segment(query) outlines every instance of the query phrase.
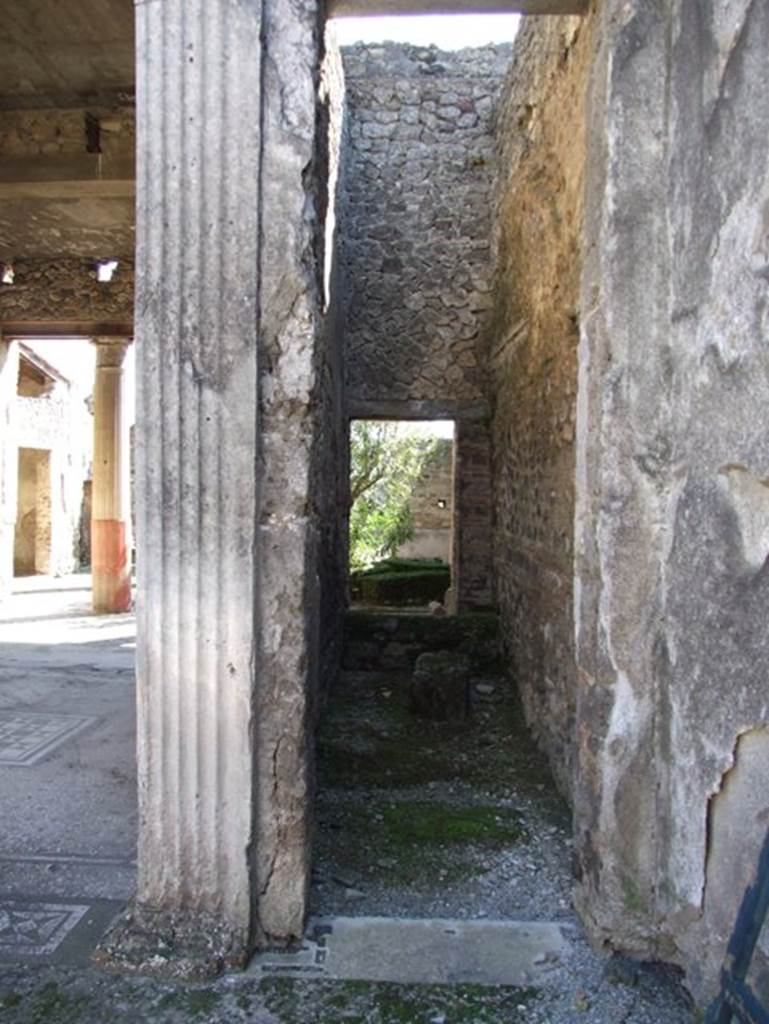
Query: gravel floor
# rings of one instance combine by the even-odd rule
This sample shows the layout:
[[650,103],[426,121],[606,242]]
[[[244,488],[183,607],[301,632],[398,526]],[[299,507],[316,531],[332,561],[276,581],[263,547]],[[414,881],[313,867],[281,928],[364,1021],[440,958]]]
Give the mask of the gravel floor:
[[[481,680],[473,695],[473,712],[467,723],[435,723],[413,717],[408,710],[409,677],[378,673],[347,673],[335,694],[319,739],[320,788],[312,911],[319,914],[352,913],[393,916],[483,917],[560,920],[571,917],[571,836],[569,810],[555,791],[544,760],[532,744],[518,708],[501,680]],[[459,835],[446,835],[445,820],[454,817]]]
[[[334,694],[319,740],[320,789],[312,909],[315,914],[514,918],[576,922],[570,903],[570,826],[568,810],[554,789],[543,759],[531,742],[509,687],[500,679],[476,680],[473,714],[466,723],[440,725],[413,718],[408,709],[408,678],[378,673],[350,673]],[[543,986],[483,988],[470,985],[404,985],[232,975],[207,984],[185,985],[62,967],[0,967],[0,1021],[4,1024],[247,1024],[638,1024],[684,1024],[696,1018],[675,969],[620,959],[601,960],[590,951],[578,929],[569,961],[554,963]]]

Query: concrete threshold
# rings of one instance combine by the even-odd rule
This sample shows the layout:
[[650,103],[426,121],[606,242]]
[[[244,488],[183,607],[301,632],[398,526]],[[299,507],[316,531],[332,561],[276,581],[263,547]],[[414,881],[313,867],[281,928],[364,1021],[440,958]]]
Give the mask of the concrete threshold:
[[571,956],[570,925],[561,923],[481,920],[408,919],[371,917],[334,917],[311,919],[304,941],[296,951],[269,951],[256,955],[249,967],[250,973],[344,980],[433,984],[532,985],[546,982],[547,974]]

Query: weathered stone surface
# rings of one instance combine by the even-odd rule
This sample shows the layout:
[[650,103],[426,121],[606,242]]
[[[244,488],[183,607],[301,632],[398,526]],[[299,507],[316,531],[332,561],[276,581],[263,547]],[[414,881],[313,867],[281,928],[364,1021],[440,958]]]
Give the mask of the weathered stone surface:
[[581,876],[577,900],[596,941],[684,963],[697,998],[710,996],[738,895],[725,889],[724,857],[742,865],[756,859],[765,806],[747,814],[744,830],[717,837],[708,827],[721,831],[730,816],[719,812],[723,774],[743,757],[737,737],[767,725],[766,679],[769,639],[765,628],[768,507],[761,482],[768,476],[766,244],[769,150],[765,116],[769,105],[769,7],[747,0],[727,9],[711,1],[678,0],[661,8],[638,2],[599,9],[590,101],[577,436],[576,590],[579,774],[575,808]]
[[487,423],[460,420],[456,422],[455,435],[454,498],[456,510],[453,535],[453,578],[450,598],[452,612],[491,607],[493,602],[492,561],[492,520],[491,453]]
[[413,533],[410,539],[401,544],[397,552],[398,556],[406,558],[439,558],[447,563],[451,562],[451,536],[453,517],[453,445],[450,439],[439,439],[436,444],[436,450],[417,482],[409,500],[413,526]]
[[[503,116],[509,178],[500,177],[500,268],[495,314],[499,345],[492,349],[498,583],[504,620],[513,627],[527,711],[575,808],[579,908],[597,945],[683,963],[698,1000],[711,994],[745,872],[756,857],[768,809],[730,796],[760,774],[767,714],[765,678],[769,649],[764,620],[769,503],[766,498],[766,268],[767,142],[769,9],[749,0],[732,9],[686,0],[655,6],[634,0],[621,6],[601,3],[581,24],[543,20],[523,27]],[[571,511],[575,514],[574,647],[571,640]],[[732,807],[746,810],[745,828],[736,834]]]
[[575,19],[524,20],[515,44],[512,66],[503,90],[498,118],[495,228],[497,260],[490,352],[490,375],[494,412],[491,429],[493,459],[495,588],[503,625],[504,647],[517,679],[529,726],[547,753],[561,790],[569,795],[574,780],[576,687],[572,603],[574,486],[574,420],[576,412],[579,285],[585,148],[584,125],[585,80],[591,56],[591,25]]
[[351,610],[345,617],[344,657],[343,666],[346,670],[397,670],[412,671],[420,654],[427,652],[452,651],[455,655],[469,658],[473,672],[482,673],[499,671],[499,635],[497,615],[490,613],[470,613],[452,617],[399,614],[388,616]]
[[460,720],[469,715],[469,682],[470,664],[467,658],[452,651],[439,651],[420,654],[416,659],[410,690],[410,707],[413,714],[439,721]]

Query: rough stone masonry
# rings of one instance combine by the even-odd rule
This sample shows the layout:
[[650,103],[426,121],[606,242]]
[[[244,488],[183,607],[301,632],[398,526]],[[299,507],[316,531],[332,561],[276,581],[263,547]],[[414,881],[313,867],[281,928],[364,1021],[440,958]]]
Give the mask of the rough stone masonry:
[[769,815],[769,707],[766,682],[769,647],[765,625],[769,523],[766,399],[768,150],[767,146],[769,7],[749,0],[728,6],[684,0],[655,5],[634,0],[620,5],[597,3],[585,19],[527,19],[517,41],[497,139],[502,155],[497,191],[499,253],[492,353],[496,576],[504,627],[530,719],[575,810],[578,908],[598,945],[682,963],[697,998],[710,996],[742,891],[756,859]]

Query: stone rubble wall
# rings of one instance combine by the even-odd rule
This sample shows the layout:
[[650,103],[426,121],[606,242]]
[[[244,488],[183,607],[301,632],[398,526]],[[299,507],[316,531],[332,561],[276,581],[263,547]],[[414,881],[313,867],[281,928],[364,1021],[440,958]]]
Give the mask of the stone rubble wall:
[[578,320],[585,143],[585,81],[590,53],[588,28],[579,18],[523,18],[500,103],[495,198],[495,250],[497,254],[489,365],[493,412],[491,428],[496,593],[506,654],[519,686],[529,726],[548,756],[560,789],[569,797],[574,783],[576,689],[572,600],[574,488],[574,422],[576,409]]
[[348,398],[352,401],[477,401],[484,397],[485,327],[490,301],[492,271],[490,241],[491,209],[489,200],[494,158],[493,129],[496,97],[509,59],[509,45],[447,53],[431,48],[385,43],[344,48],[349,138],[344,157],[347,187],[344,198],[342,255],[348,286],[345,340]]
[[[453,442],[446,438],[440,439],[435,453],[414,486],[409,502],[413,525],[413,536],[398,548],[398,556],[406,558],[440,558],[448,564],[451,560],[452,529],[453,519]],[[439,502],[445,502],[442,508]]]
[[111,282],[98,282],[95,260],[72,257],[57,259],[20,259],[13,262],[15,276],[13,285],[0,285],[0,326],[5,322],[87,322],[107,324],[132,324],[134,295],[134,260],[132,256],[121,259]]
[[107,160],[133,153],[135,146],[135,112],[132,105],[98,106],[87,108],[69,108],[9,109],[0,111],[0,154],[11,157],[32,156],[74,155],[86,152],[85,123],[86,114],[107,122],[110,130],[100,130],[100,151]]
[[[453,441],[447,438],[439,441],[434,455],[430,460],[416,483],[409,502],[415,529],[451,529],[453,507],[452,494],[452,461]],[[444,501],[445,505],[441,507],[438,501]]]
[[492,525],[491,452],[488,426],[485,421],[457,420],[456,427],[454,457],[454,505],[456,510],[453,535],[452,584],[450,603],[454,610],[461,612],[492,607],[493,602]]

